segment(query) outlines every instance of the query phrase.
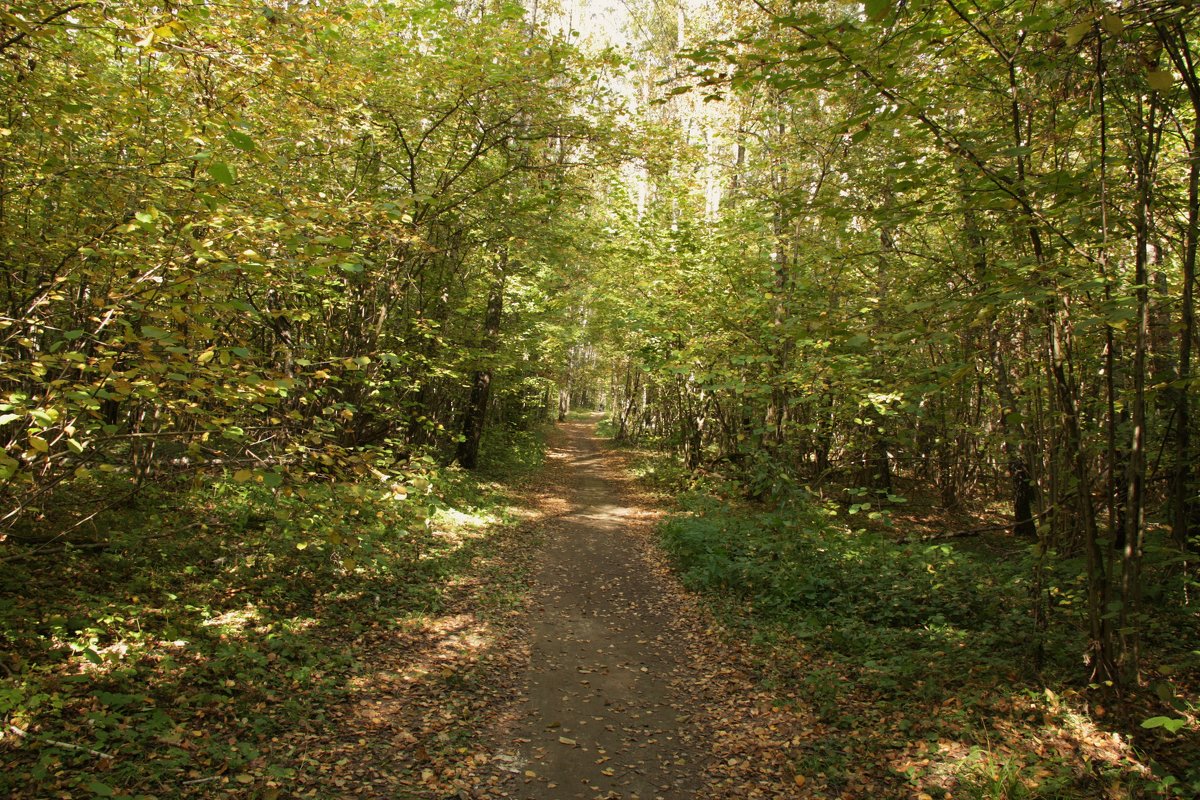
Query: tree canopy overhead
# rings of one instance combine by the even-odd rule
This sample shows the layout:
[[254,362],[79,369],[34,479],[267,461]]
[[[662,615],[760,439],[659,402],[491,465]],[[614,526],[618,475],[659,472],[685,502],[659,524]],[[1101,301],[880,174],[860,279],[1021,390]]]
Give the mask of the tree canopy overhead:
[[[277,485],[336,468],[401,470],[417,446],[450,444],[465,423],[464,398],[475,373],[502,371],[507,415],[531,414],[556,377],[541,348],[555,349],[553,327],[566,309],[554,296],[569,279],[572,227],[615,130],[603,76],[610,67],[528,21],[520,5],[473,7],[419,2],[250,5],[92,3],[14,7],[4,16],[2,241],[4,269],[3,472],[10,524],[40,506],[64,481],[87,487],[99,472],[140,481],[181,461],[251,467],[253,479]],[[503,335],[487,320],[491,293],[505,317]]]

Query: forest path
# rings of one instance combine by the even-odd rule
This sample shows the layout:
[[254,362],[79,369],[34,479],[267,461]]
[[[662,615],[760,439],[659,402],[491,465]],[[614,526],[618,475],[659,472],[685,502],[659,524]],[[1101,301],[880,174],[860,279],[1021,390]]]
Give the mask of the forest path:
[[768,724],[773,714],[754,687],[743,655],[730,653],[668,571],[651,535],[659,512],[635,491],[617,453],[604,447],[591,421],[561,423],[552,437],[540,492],[559,506],[542,524],[544,543],[537,559],[526,628],[530,632],[528,668],[523,681],[524,697],[493,737],[499,746],[492,764],[509,774],[506,796],[530,800],[614,799],[639,800],[729,796],[798,796],[777,751],[764,760],[761,750],[779,730]]
[[529,798],[680,798],[693,796],[697,775],[709,750],[686,711],[689,700],[678,684],[692,679],[663,578],[644,562],[643,542],[632,530],[649,514],[624,497],[591,423],[573,422],[560,424],[548,455],[547,476],[571,509],[546,523],[544,545],[535,568],[531,621],[531,660],[525,682],[525,704],[511,734],[520,748],[513,764],[536,775],[518,795]]

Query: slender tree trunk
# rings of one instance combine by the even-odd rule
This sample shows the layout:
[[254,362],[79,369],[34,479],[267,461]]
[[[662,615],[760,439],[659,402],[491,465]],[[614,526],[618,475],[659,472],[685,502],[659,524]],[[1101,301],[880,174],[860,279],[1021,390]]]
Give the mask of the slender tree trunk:
[[[993,315],[989,333],[989,358],[1000,408],[998,424],[1003,439],[1002,446],[1011,488],[1015,535],[1031,540],[1037,539],[1037,529],[1034,519],[1034,510],[1037,500],[1037,493],[1029,460],[1025,453],[1029,439],[1011,384],[1001,345],[1001,334],[998,317]],[[988,256],[983,232],[970,205],[965,168],[959,168],[963,206],[965,235],[973,256],[975,277],[983,284],[987,281]]]
[[475,469],[478,465],[479,452],[485,423],[493,376],[491,358],[498,351],[501,326],[507,262],[507,252],[501,254],[489,293],[484,325],[484,337],[483,348],[488,357],[488,362],[474,373],[470,395],[461,426],[462,438],[458,445],[456,458],[460,465],[467,469]]
[[1000,345],[999,325],[994,322],[989,335],[989,351],[1000,407],[999,425],[1003,439],[1003,448],[1011,486],[1014,523],[1014,531],[1017,535],[1030,540],[1037,539],[1037,529],[1034,519],[1037,494],[1029,463],[1023,452],[1026,435],[1023,422],[1013,422],[1020,414],[1008,375],[1008,367],[1004,360]]
[[1157,23],[1156,28],[1166,51],[1182,78],[1187,89],[1193,115],[1189,157],[1187,222],[1184,232],[1184,250],[1182,266],[1181,326],[1177,370],[1172,391],[1174,404],[1174,449],[1170,485],[1171,523],[1173,540],[1181,550],[1188,551],[1191,534],[1200,526],[1200,505],[1194,499],[1197,476],[1196,457],[1192,451],[1190,394],[1192,349],[1195,336],[1195,315],[1194,302],[1197,249],[1200,242],[1200,78],[1186,31],[1177,21],[1169,27],[1166,23]]
[[1132,369],[1133,393],[1130,408],[1132,435],[1128,457],[1124,539],[1122,553],[1121,607],[1119,616],[1120,652],[1118,663],[1122,682],[1127,685],[1135,685],[1139,677],[1140,646],[1141,570],[1144,544],[1145,522],[1146,436],[1145,390],[1149,325],[1149,298],[1148,273],[1150,228],[1152,219],[1153,184],[1159,139],[1156,93],[1152,94],[1145,122],[1145,140],[1136,144],[1135,161],[1137,191],[1134,221],[1136,242],[1135,253],[1134,288],[1137,307],[1137,327]]
[[[772,218],[775,304],[773,324],[776,330],[773,350],[775,357],[771,379],[771,395],[765,418],[765,442],[776,448],[783,444],[789,399],[782,376],[786,372],[791,354],[790,336],[784,332],[787,321],[787,298],[791,283],[789,261],[790,218],[785,197],[788,187],[787,164],[783,154],[783,143],[786,127],[781,119],[776,126],[777,140],[772,158],[771,179],[774,192],[774,206]],[[780,107],[776,112],[782,116],[783,112]]]

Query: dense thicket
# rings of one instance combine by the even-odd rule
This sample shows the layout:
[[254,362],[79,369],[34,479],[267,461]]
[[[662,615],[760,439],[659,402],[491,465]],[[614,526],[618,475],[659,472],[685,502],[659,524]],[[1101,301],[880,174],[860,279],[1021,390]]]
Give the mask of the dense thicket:
[[1036,544],[1032,625],[1043,626],[1051,588],[1042,581],[1048,560],[1078,556],[1089,631],[1088,673],[1098,681],[1135,682],[1139,667],[1139,635],[1151,619],[1143,570],[1148,551],[1171,566],[1170,602],[1183,602],[1194,589],[1199,480],[1195,448],[1194,289],[1200,201],[1200,78],[1197,73],[1197,13],[1190,4],[962,3],[942,0],[912,3],[735,3],[671,37],[705,41],[646,74],[669,85],[654,113],[684,144],[648,163],[642,192],[611,218],[623,244],[613,250],[612,288],[599,303],[614,357],[610,393],[618,436],[661,435],[676,443],[689,466],[732,464],[763,498],[803,485],[839,492],[850,510],[877,516],[908,495],[955,511],[1004,502],[1003,525]]
[[10,5],[0,18],[0,105],[0,502],[3,527],[36,539],[70,533],[151,478],[218,465],[243,481],[286,486],[333,474],[408,478],[421,471],[425,451],[474,466],[486,413],[515,424],[541,413],[566,365],[572,307],[564,290],[582,184],[605,147],[604,68],[530,20],[519,5],[430,3],[34,3]]

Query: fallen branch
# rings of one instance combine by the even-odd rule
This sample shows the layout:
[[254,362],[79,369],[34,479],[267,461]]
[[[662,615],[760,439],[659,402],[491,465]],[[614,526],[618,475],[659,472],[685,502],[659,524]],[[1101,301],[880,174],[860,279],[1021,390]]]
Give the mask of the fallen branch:
[[29,734],[26,730],[22,729],[15,725],[11,724],[7,727],[14,733],[23,738],[27,738],[57,747],[88,753],[101,758],[110,759],[114,759],[113,755],[93,749],[69,743],[51,739],[43,739],[39,740]]
[[956,531],[944,534],[922,537],[912,537],[898,540],[902,543],[937,541],[949,539],[962,538],[990,532],[1009,530],[1026,521],[1043,519],[1054,509],[1048,509],[1035,515],[1028,520],[1023,520]]
[[[0,563],[7,563],[31,559],[42,556],[64,553],[68,550],[78,550],[85,551],[92,550],[101,551],[105,550],[110,546],[111,542],[89,542],[87,543],[67,543],[51,546],[40,546],[34,549],[0,558]],[[18,544],[22,544],[19,540],[15,540]]]

